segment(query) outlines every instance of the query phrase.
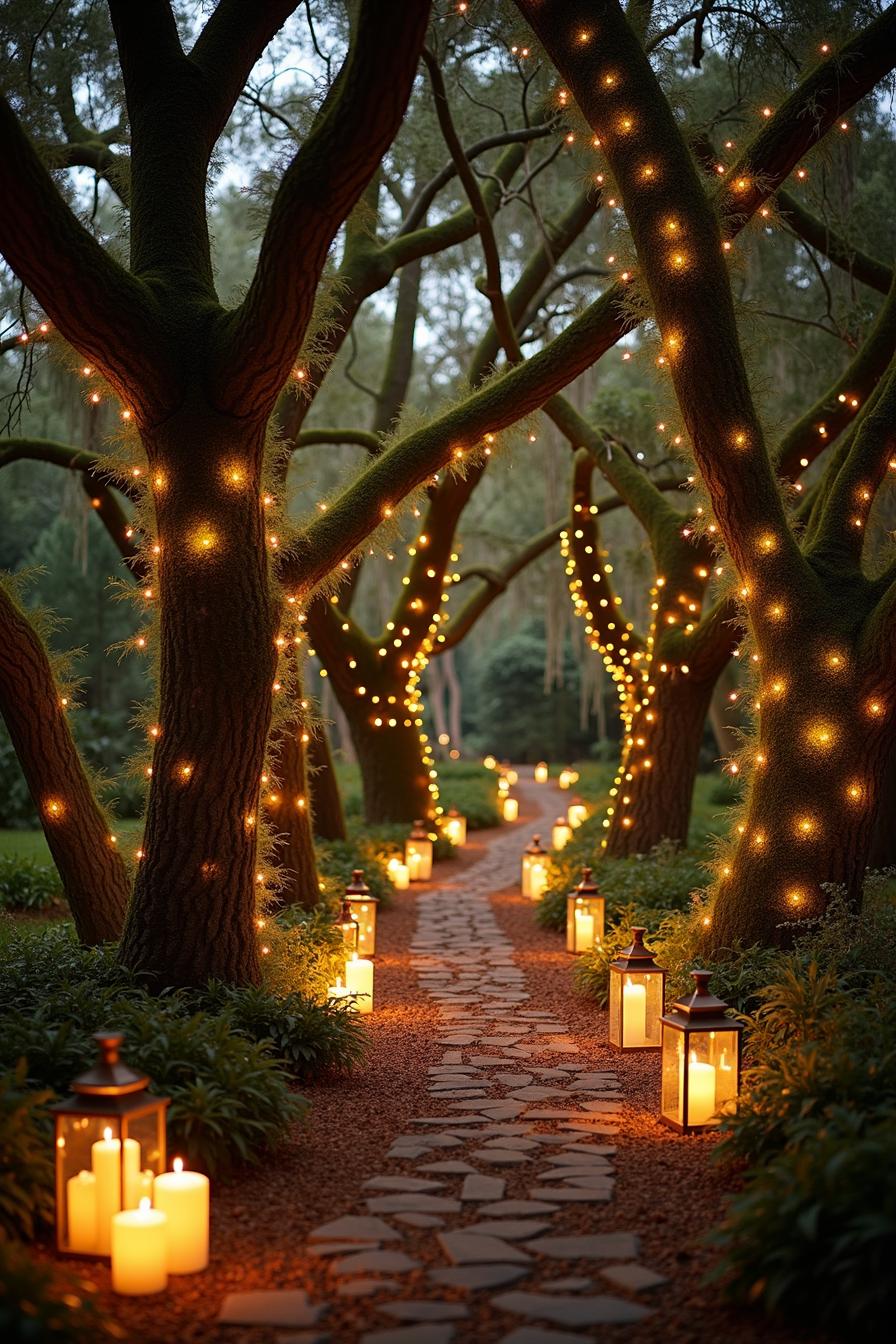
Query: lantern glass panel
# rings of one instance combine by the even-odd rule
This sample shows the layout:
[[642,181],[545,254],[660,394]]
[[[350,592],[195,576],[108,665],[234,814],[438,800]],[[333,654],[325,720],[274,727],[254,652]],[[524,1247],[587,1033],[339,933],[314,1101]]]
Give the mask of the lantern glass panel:
[[661,1043],[661,1018],[664,1007],[664,974],[662,970],[645,971],[623,970],[610,966],[609,1018],[609,1041],[614,1046],[631,1049],[659,1048]]
[[554,850],[562,850],[570,839],[572,834],[572,829],[564,818],[559,818],[552,828],[551,843]]
[[736,1100],[738,1085],[739,1033],[735,1030],[679,1030],[666,1023],[663,1034],[661,1114],[675,1125],[688,1129],[720,1124],[721,1114]]
[[585,896],[573,891],[567,898],[567,951],[575,953],[586,952],[602,944],[604,936],[605,906],[604,896],[596,895]]
[[367,957],[375,954],[377,908],[374,900],[363,898],[349,899],[349,904],[353,918],[358,926],[358,941],[357,950],[361,957]]
[[405,862],[409,869],[412,879],[425,881],[430,879],[432,871],[432,859],[433,849],[432,842],[427,838],[408,838],[405,845]]

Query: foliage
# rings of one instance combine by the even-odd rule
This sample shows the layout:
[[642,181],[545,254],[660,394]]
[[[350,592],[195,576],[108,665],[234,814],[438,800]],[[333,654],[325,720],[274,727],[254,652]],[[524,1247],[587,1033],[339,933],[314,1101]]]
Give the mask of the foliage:
[[[220,1173],[238,1161],[259,1161],[265,1150],[283,1138],[303,1108],[302,1101],[290,1090],[289,1078],[313,1076],[323,1070],[352,1068],[362,1053],[364,1037],[358,1021],[294,989],[284,996],[268,990],[228,989],[214,983],[201,992],[176,991],[154,999],[115,961],[112,949],[81,948],[66,925],[34,931],[11,930],[0,948],[0,1002],[13,1006],[1,1018],[0,1069],[12,1068],[21,1057],[27,1060],[27,1084],[59,1093],[96,1057],[92,1032],[113,1027],[125,1031],[127,1061],[151,1075],[154,1089],[171,1097],[169,1128],[172,1145],[209,1170]],[[309,948],[316,942],[314,932],[307,934]]]
[[52,1130],[44,1107],[51,1095],[47,1092],[36,1092],[27,1088],[25,1063],[21,1060],[13,1070],[0,1076],[0,1238],[13,1237],[33,1240],[38,1230],[53,1221],[53,1163]]
[[63,899],[62,886],[55,867],[16,855],[0,855],[0,909],[32,912],[47,910],[60,905]]
[[125,1339],[125,1331],[108,1318],[90,1296],[95,1290],[93,1285],[38,1263],[20,1245],[0,1241],[0,1335],[7,1344],[93,1344],[102,1337]]
[[461,762],[442,762],[438,764],[440,800],[446,812],[453,808],[466,817],[468,830],[486,829],[500,824],[501,816],[498,805],[497,779],[494,773],[485,769],[477,761]]

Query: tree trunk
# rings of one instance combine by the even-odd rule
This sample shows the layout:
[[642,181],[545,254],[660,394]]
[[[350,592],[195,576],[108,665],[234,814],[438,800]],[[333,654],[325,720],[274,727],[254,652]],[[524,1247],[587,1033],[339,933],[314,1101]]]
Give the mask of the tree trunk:
[[95,797],[68,724],[49,660],[38,634],[2,585],[0,585],[0,708],[41,822],[81,943],[95,944],[120,938],[130,892],[130,882],[124,862],[110,835],[109,825]]
[[623,746],[623,757],[616,783],[618,789],[606,837],[606,852],[611,858],[646,853],[664,839],[687,845],[692,799],[702,738],[714,682],[700,680],[674,669],[670,675],[658,674],[652,682],[656,689],[647,706],[637,708]]
[[806,639],[799,655],[799,671],[787,669],[770,681],[761,702],[759,740],[746,811],[728,854],[722,856],[714,892],[709,938],[713,945],[788,945],[794,922],[821,916],[831,897],[824,884],[841,885],[855,905],[859,905],[885,765],[893,745],[892,729],[884,728],[868,709],[868,695],[850,685],[834,690],[821,684],[811,640]]
[[311,811],[313,832],[319,839],[342,841],[346,840],[346,826],[340,791],[330,747],[329,736],[325,727],[320,723],[312,734],[306,749],[306,763],[310,777]]
[[154,485],[160,550],[157,579],[160,614],[159,732],[156,740],[142,860],[122,942],[121,959],[155,986],[204,984],[211,977],[238,984],[257,983],[260,974],[255,922],[257,810],[275,675],[279,609],[269,572],[261,484],[264,425],[241,422],[189,403],[144,440]]
[[270,749],[270,765],[277,782],[265,788],[262,797],[265,810],[275,833],[273,857],[281,870],[276,902],[279,906],[298,905],[310,910],[319,902],[320,892],[312,829],[311,810],[306,771],[306,747],[302,740],[306,730],[300,722],[278,734]]
[[[412,722],[409,727],[400,719],[393,728],[386,724],[377,728],[370,720],[370,705],[363,704],[360,712],[354,708],[347,716],[362,775],[365,819],[368,824],[398,822],[407,823],[432,815],[433,806],[428,767],[424,762],[420,731]],[[399,696],[399,703],[404,697],[403,689]]]
[[881,778],[877,807],[868,859],[868,866],[873,869],[896,868],[896,764],[891,758],[884,765]]

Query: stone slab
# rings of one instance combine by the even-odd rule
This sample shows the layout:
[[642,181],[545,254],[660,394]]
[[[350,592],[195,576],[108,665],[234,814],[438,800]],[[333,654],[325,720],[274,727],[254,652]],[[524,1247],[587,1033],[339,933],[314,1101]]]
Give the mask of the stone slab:
[[588,1326],[602,1324],[636,1323],[650,1314],[647,1308],[608,1295],[578,1296],[546,1295],[521,1291],[500,1294],[492,1300],[496,1308],[537,1319],[545,1319],[559,1324],[575,1326]]
[[638,1253],[638,1236],[632,1233],[604,1233],[606,1234],[561,1235],[533,1240],[527,1248],[552,1259],[572,1260],[634,1260]]
[[624,1264],[605,1267],[601,1268],[600,1273],[606,1279],[615,1287],[635,1292],[651,1289],[667,1282],[665,1277],[646,1267],[638,1264]]
[[529,1239],[536,1237],[549,1230],[551,1226],[549,1222],[524,1219],[498,1219],[464,1226],[463,1231],[480,1235],[497,1236],[512,1241]]
[[327,1309],[325,1304],[316,1305],[309,1302],[307,1293],[303,1290],[263,1290],[228,1294],[225,1298],[218,1317],[219,1323],[238,1325],[264,1325],[276,1327],[303,1327],[314,1326]]
[[427,1193],[444,1187],[444,1182],[420,1178],[400,1176],[375,1176],[364,1181],[363,1189],[375,1189],[393,1192],[414,1193]]
[[461,1211],[461,1204],[459,1200],[438,1196],[423,1194],[397,1194],[377,1197],[365,1201],[371,1214],[404,1212],[423,1213],[457,1213]]
[[530,1263],[530,1257],[520,1249],[497,1237],[470,1233],[463,1230],[437,1234],[437,1238],[446,1256],[456,1265],[505,1263]]
[[357,1273],[367,1274],[379,1272],[386,1273],[403,1273],[420,1267],[419,1263],[400,1251],[361,1251],[355,1254],[341,1258],[333,1263],[332,1268],[336,1274],[345,1275]]
[[465,1177],[459,1198],[463,1201],[493,1201],[502,1199],[506,1185],[505,1180],[501,1178],[477,1174]]
[[311,1230],[308,1234],[309,1241],[345,1240],[355,1242],[398,1240],[401,1235],[380,1218],[361,1215],[345,1215]]
[[473,1291],[503,1286],[517,1281],[530,1273],[526,1266],[502,1264],[490,1264],[488,1265],[469,1265],[446,1268],[440,1268],[430,1271],[429,1277],[433,1282],[446,1286],[467,1289]]
[[[387,1278],[363,1279],[352,1279],[337,1285],[336,1290],[338,1296],[346,1298],[359,1298],[366,1297],[378,1292],[399,1291],[403,1286],[399,1280],[392,1280]],[[284,1344],[280,1340],[277,1344]]]
[[422,1300],[405,1300],[380,1304],[379,1310],[395,1319],[407,1321],[434,1322],[461,1319],[468,1317],[469,1309],[464,1303],[459,1303],[420,1299]]

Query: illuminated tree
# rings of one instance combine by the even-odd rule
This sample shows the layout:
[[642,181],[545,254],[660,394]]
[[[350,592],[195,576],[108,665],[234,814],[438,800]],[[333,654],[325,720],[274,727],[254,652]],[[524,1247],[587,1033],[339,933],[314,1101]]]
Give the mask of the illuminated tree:
[[[841,121],[844,101],[884,74],[892,62],[896,9],[892,6],[860,35],[822,59],[726,173],[711,198],[636,32],[617,4],[518,0],[597,136],[616,180],[637,255],[638,272],[659,333],[658,359],[669,375],[715,528],[736,569],[757,683],[758,731],[748,756],[751,773],[748,803],[729,852],[721,860],[708,921],[715,941],[775,941],[788,921],[820,912],[828,899],[822,883],[843,883],[854,898],[860,894],[882,772],[893,743],[895,651],[892,633],[895,574],[888,568],[874,577],[862,567],[868,511],[894,460],[893,418],[896,413],[896,370],[892,365],[864,406],[839,406],[855,422],[830,457],[819,485],[796,520],[787,511],[776,474],[778,455],[768,446],[747,380],[735,320],[728,263],[737,229],[803,155],[780,127],[811,110],[812,132],[800,151]],[[827,425],[816,421],[815,432],[824,438]]]

